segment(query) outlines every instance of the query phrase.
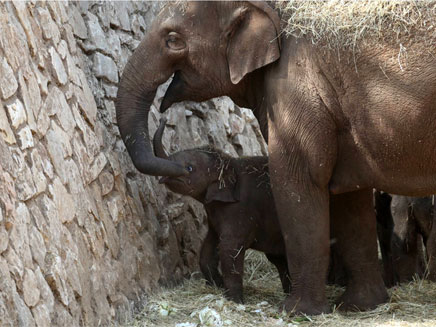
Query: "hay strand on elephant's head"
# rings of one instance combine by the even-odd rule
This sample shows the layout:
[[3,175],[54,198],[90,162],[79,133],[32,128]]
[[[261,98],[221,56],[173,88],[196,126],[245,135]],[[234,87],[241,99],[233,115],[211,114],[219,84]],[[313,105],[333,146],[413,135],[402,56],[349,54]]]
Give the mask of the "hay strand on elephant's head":
[[362,44],[376,42],[402,44],[413,42],[418,42],[428,48],[434,48],[436,44],[436,0],[423,1],[405,0],[327,0],[323,1],[307,0],[290,0],[288,1],[277,1],[276,5],[282,16],[284,33],[298,37],[306,37],[316,44],[321,44],[333,49],[358,49]]

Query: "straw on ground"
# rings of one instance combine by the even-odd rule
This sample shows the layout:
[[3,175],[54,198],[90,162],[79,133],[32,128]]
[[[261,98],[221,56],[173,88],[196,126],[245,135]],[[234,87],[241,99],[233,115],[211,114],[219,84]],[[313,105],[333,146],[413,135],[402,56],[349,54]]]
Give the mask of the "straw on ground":
[[[255,251],[247,251],[244,278],[244,287],[245,305],[239,305],[225,299],[222,292],[217,288],[206,286],[205,281],[199,278],[192,278],[187,280],[181,285],[171,289],[163,289],[149,296],[142,310],[137,315],[135,319],[122,326],[138,327],[143,326],[176,327],[229,326],[242,327],[267,326],[436,326],[436,284],[421,279],[389,290],[390,302],[368,312],[342,313],[336,311],[331,314],[308,317],[288,317],[285,313],[280,311],[280,305],[284,297],[276,270],[267,260],[263,254]],[[334,300],[343,292],[344,288],[328,286],[327,291],[330,303],[334,306]]]

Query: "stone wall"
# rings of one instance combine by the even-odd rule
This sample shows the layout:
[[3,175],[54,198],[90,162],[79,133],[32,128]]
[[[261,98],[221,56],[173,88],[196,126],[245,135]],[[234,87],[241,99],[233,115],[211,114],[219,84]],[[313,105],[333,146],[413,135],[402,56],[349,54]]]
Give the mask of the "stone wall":
[[[167,191],[155,178],[139,174],[134,168],[120,139],[116,123],[114,101],[121,72],[127,60],[149,27],[161,4],[157,2],[17,2],[0,2],[0,326],[88,326],[107,325],[123,316],[134,304],[159,284],[176,281],[196,270],[199,248],[205,232],[205,214],[201,205],[193,200]],[[265,154],[266,150],[255,119],[250,111],[236,107],[229,99],[221,98],[200,104],[188,103],[179,104],[168,110],[168,120],[164,143],[169,152],[211,143],[233,155]],[[150,130],[154,133],[160,116],[154,106],[150,115]],[[156,101],[164,94],[160,89]]]

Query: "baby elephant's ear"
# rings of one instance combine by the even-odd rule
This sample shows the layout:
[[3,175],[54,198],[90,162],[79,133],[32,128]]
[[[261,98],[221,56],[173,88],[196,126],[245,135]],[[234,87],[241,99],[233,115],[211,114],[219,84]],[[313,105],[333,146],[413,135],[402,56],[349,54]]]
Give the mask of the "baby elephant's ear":
[[220,187],[219,182],[215,182],[208,187],[205,199],[205,203],[210,203],[216,201],[230,203],[238,202],[240,199],[239,191],[236,183],[226,186],[222,186]]

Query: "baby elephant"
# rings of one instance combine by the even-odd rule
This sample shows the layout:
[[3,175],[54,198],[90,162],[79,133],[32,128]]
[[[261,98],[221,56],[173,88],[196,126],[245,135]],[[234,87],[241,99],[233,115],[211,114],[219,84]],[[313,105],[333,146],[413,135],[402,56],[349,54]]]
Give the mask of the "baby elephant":
[[[179,177],[162,177],[160,183],[166,184],[170,190],[184,195],[188,195],[203,203],[207,212],[209,229],[200,253],[200,269],[209,283],[224,287],[228,298],[236,302],[243,302],[243,268],[245,251],[250,248],[264,252],[269,260],[277,267],[283,288],[286,293],[290,292],[291,285],[287,265],[284,241],[280,229],[269,180],[267,157],[255,157],[233,158],[215,149],[206,147],[182,151],[173,154],[168,158],[183,165],[190,174]],[[162,136],[165,126],[165,121],[161,119],[161,123],[155,134],[153,141],[156,156],[168,159],[162,146]],[[217,269],[220,260],[222,277]]]

